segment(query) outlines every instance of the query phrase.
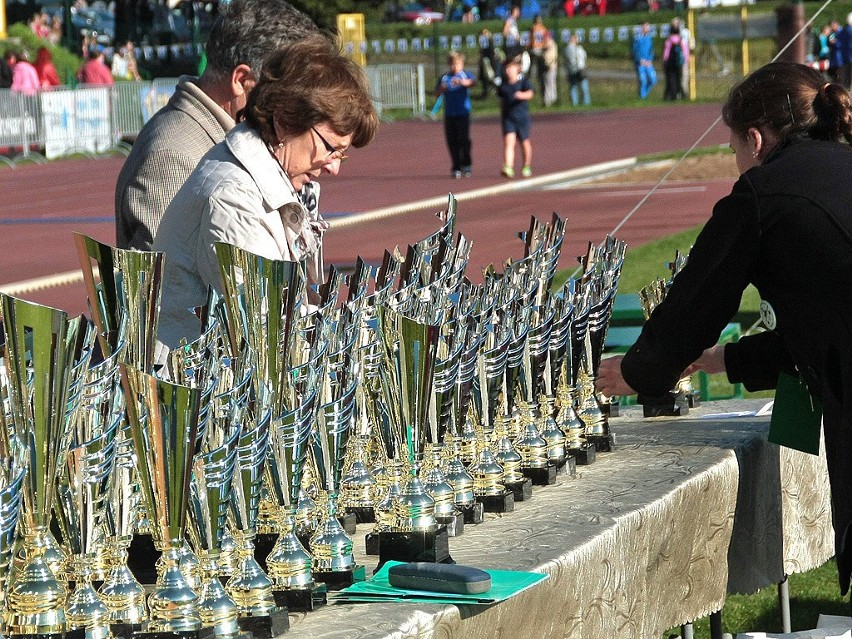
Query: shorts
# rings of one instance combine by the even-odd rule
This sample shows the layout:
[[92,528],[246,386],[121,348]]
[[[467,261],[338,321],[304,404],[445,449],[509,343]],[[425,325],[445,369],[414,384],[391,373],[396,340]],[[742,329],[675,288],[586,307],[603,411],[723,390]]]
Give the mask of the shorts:
[[510,133],[515,133],[520,141],[523,141],[529,139],[531,130],[531,119],[528,114],[522,117],[513,117],[511,116],[502,118],[502,131],[503,135]]

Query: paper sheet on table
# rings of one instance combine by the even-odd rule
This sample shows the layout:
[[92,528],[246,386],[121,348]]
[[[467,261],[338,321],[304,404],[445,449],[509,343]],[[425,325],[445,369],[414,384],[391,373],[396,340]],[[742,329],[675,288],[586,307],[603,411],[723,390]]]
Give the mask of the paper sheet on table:
[[399,589],[391,586],[388,580],[388,568],[403,562],[388,561],[382,567],[370,580],[356,583],[330,596],[333,601],[342,603],[357,602],[417,602],[443,604],[493,604],[509,598],[548,578],[547,574],[530,572],[497,570],[485,570],[492,578],[492,587],[484,593],[470,595],[420,590]]

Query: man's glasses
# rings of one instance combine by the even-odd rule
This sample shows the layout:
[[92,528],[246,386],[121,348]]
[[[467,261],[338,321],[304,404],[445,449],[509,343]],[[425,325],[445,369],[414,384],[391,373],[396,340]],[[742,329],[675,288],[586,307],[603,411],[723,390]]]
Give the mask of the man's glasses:
[[319,138],[323,144],[328,154],[325,159],[327,161],[333,161],[338,160],[342,162],[350,157],[342,151],[336,148],[331,144],[324,137],[316,128],[312,126],[311,129]]

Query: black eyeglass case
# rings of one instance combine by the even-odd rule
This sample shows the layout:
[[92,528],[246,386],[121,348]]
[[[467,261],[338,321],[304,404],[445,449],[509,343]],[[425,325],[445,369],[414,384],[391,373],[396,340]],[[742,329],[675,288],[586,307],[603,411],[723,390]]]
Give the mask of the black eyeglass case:
[[421,562],[410,562],[391,566],[388,570],[388,579],[391,586],[403,589],[432,591],[459,594],[481,594],[491,589],[491,577],[487,572],[473,567],[454,564],[448,564]]

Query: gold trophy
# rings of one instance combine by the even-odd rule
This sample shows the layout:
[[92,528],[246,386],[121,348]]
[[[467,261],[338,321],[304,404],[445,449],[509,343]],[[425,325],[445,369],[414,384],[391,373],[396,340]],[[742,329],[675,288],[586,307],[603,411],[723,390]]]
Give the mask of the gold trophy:
[[161,380],[129,366],[123,366],[123,372],[129,393],[127,408],[138,471],[138,477],[155,546],[162,554],[157,566],[158,577],[155,589],[148,599],[150,618],[144,632],[152,634],[190,633],[199,631],[201,624],[198,608],[199,598],[189,586],[179,567],[181,554],[184,547],[192,464],[197,438],[199,404],[201,391]]
[[[56,480],[70,444],[67,414],[70,388],[78,383],[86,367],[95,336],[81,316],[70,321],[64,312],[0,294],[6,339],[5,357],[9,386],[9,400],[15,434],[27,447],[27,473],[22,486],[23,504],[20,519],[23,542],[23,565],[15,569],[6,597],[8,631],[12,634],[62,634],[66,629],[65,602],[67,589],[51,567],[51,563],[62,560],[49,528],[56,491]],[[78,352],[84,354],[77,360]]]

